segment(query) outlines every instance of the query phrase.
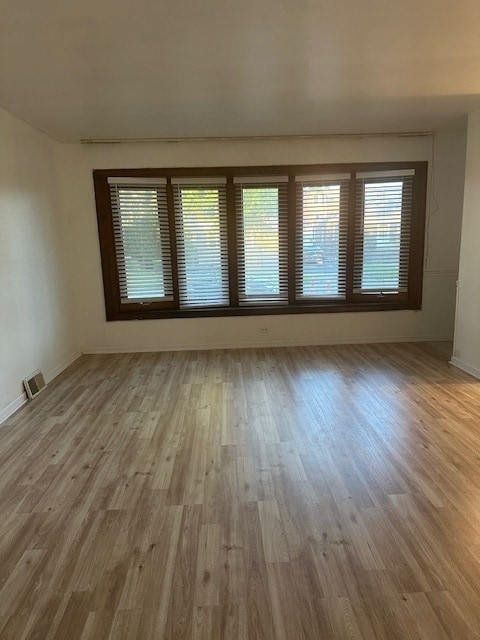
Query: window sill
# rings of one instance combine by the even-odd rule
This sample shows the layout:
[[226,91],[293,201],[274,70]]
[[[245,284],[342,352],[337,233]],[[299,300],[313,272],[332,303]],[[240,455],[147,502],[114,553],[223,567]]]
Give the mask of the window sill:
[[183,318],[220,317],[241,316],[274,315],[307,314],[325,313],[364,312],[417,310],[421,309],[421,305],[417,305],[407,302],[370,302],[340,303],[336,301],[318,304],[301,303],[289,306],[263,306],[216,308],[208,308],[188,310],[171,309],[165,310],[151,309],[110,311],[107,315],[107,321],[145,320]]

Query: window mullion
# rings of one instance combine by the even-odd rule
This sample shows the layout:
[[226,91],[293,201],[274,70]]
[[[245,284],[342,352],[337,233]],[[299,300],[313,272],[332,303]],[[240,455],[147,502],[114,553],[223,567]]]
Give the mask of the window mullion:
[[[406,285],[407,293],[410,289],[410,282],[411,270],[409,266],[411,258],[411,240],[412,242],[411,226],[412,222],[411,217],[411,191],[413,187],[412,178],[406,178],[403,180],[402,191],[401,218],[400,227],[400,244],[399,267],[399,289],[402,290]],[[406,278],[403,277],[406,272]]]
[[167,206],[169,222],[170,249],[171,255],[172,279],[175,308],[179,309],[179,299],[180,301],[179,290],[178,263],[178,258],[176,238],[177,237],[176,228],[176,221],[173,186],[170,178],[168,178],[166,187],[167,199]]
[[297,256],[297,249],[296,245],[297,241],[296,188],[295,175],[290,175],[288,182],[287,215],[288,217],[287,225],[288,245],[288,302],[290,306],[296,304],[297,276],[296,272]]
[[[119,302],[121,305],[122,300],[128,297],[127,289],[126,272],[125,247],[124,238],[122,232],[119,232],[117,236],[114,230],[114,242],[116,250],[115,253],[117,278],[118,282]],[[118,211],[117,223],[120,228],[121,226],[121,216],[119,198],[119,190],[117,185],[112,189],[110,190],[110,194],[117,203]],[[119,245],[120,250],[117,249],[117,245]]]
[[237,291],[239,300],[245,296],[246,279],[245,272],[245,238],[243,222],[243,194],[242,185],[234,183],[233,187],[235,203],[234,202],[236,233],[236,253],[235,257],[236,261],[237,277]]
[[408,282],[408,299],[411,304],[418,307],[421,306],[423,282],[423,265],[425,234],[425,222],[421,212],[426,210],[427,182],[427,164],[416,168],[413,186],[413,197],[411,219]]
[[[171,249],[170,240],[172,233],[170,222],[168,218],[168,199],[167,202],[167,221],[168,237],[162,233],[161,236],[161,250],[162,264],[164,279],[168,282],[172,273],[172,268]],[[162,209],[159,205],[157,213],[160,227],[161,228],[165,226],[165,209]],[[172,289],[173,287],[173,280],[172,282]]]
[[[284,295],[284,300],[289,301],[289,279],[290,275],[289,271],[290,263],[289,230],[289,182],[278,185],[278,247],[279,269],[279,281],[280,293]],[[286,278],[284,275],[286,269]]]
[[235,307],[239,307],[239,290],[238,267],[238,252],[237,229],[237,214],[235,204],[235,187],[232,176],[227,178],[226,195],[227,217],[228,251],[229,287],[230,306]]
[[346,266],[346,302],[352,302],[354,297],[353,295],[354,281],[355,257],[356,227],[357,194],[356,183],[356,173],[352,171],[348,188],[349,189],[348,210],[347,237]]

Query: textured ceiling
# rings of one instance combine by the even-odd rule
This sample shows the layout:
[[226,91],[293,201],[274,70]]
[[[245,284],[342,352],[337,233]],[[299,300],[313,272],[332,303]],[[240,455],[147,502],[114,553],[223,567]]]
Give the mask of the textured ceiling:
[[0,0],[0,106],[61,140],[93,139],[365,133],[441,130],[480,104],[480,1],[471,0],[403,0],[397,3],[386,0],[275,0],[159,0],[114,1],[110,0],[83,0],[79,2],[24,0]]

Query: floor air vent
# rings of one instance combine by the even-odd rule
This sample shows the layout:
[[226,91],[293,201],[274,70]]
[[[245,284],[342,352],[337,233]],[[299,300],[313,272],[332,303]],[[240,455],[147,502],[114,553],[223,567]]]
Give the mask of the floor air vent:
[[24,386],[29,399],[31,399],[39,394],[46,386],[43,374],[40,370],[33,372],[29,377],[23,380]]

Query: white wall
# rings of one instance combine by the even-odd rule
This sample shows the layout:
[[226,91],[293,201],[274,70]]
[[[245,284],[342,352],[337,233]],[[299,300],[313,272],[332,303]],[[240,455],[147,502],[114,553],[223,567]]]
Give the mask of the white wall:
[[59,189],[56,184],[54,147],[57,143],[0,109],[0,422],[25,400],[21,380],[39,367],[45,372],[47,379],[51,379],[71,361],[77,351],[69,310],[67,286],[64,275],[65,258],[62,247],[60,229],[61,222],[57,199]]
[[480,109],[469,115],[468,126],[467,151],[463,216],[457,310],[455,328],[454,355],[452,362],[461,368],[480,378]]
[[[66,242],[69,248],[71,278],[76,292],[77,329],[84,352],[97,352],[242,346],[312,344],[362,341],[439,340],[452,338],[459,245],[464,173],[465,134],[450,133],[437,136],[435,146],[435,199],[430,206],[427,260],[422,311],[412,311],[347,314],[323,314],[106,322],[105,316],[92,177],[92,169],[111,168],[291,164],[309,163],[432,160],[432,137],[387,137],[197,142],[104,144],[100,145],[63,145],[58,157],[63,191],[63,207],[68,220]],[[260,328],[267,328],[267,334],[260,333]]]
[[[434,195],[430,202],[423,309],[419,311],[186,319],[106,323],[92,179],[93,168],[195,166],[373,161],[432,160],[432,139],[428,137],[385,137],[294,140],[158,143],[97,145],[59,144],[0,109],[0,421],[24,401],[21,380],[35,369],[42,368],[50,380],[78,355],[79,348],[89,352],[322,343],[387,340],[444,340],[452,336],[460,233],[464,172],[465,136],[459,132],[435,136]],[[475,244],[480,232],[480,220],[476,203],[480,201],[480,111],[469,118],[469,162],[467,175],[460,292],[456,345],[458,357],[480,371],[479,325],[480,289],[475,276],[480,259]]]

